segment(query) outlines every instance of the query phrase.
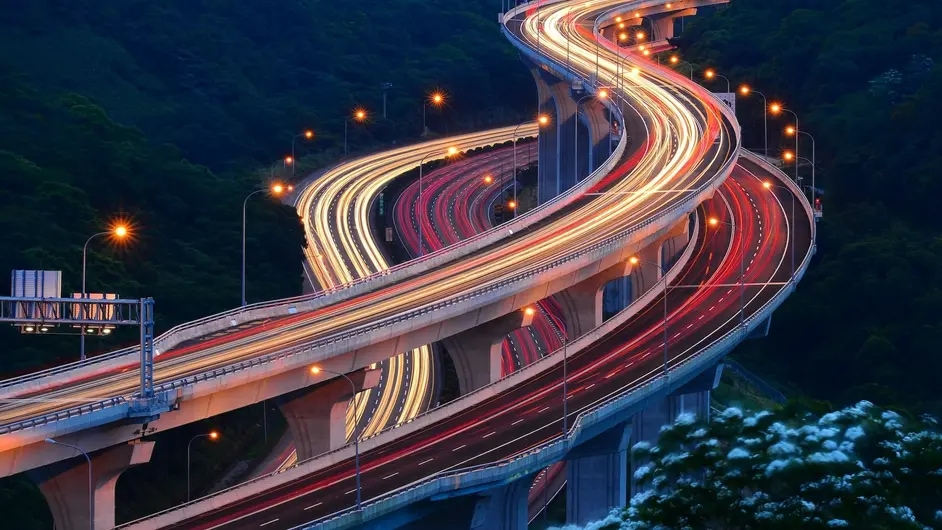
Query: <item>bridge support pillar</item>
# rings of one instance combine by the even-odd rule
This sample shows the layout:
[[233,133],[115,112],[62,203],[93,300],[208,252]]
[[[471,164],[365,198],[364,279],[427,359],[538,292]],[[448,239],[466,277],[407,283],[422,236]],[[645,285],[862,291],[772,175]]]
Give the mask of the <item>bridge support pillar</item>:
[[[546,186],[540,181],[539,197],[541,205],[574,186],[577,181],[577,176],[574,172],[577,168],[575,164],[578,156],[578,145],[574,143],[576,139],[576,128],[580,126],[577,119],[577,108],[576,101],[571,98],[570,84],[557,80],[549,85],[556,112],[556,120],[553,124],[556,131],[557,155],[555,159],[557,179],[555,183],[550,183]],[[583,138],[587,133],[583,132]]]
[[575,449],[567,458],[566,514],[568,524],[583,525],[604,518],[613,508],[625,506],[627,499],[628,449],[632,430],[629,422],[614,427]]
[[[595,99],[583,103],[586,112],[581,114],[582,122],[588,130],[588,157],[586,170],[580,177],[580,181],[590,174],[606,160],[611,153],[612,146],[611,141],[611,128],[609,110]],[[591,115],[605,116],[606,118],[593,121],[587,118]]]
[[663,40],[675,37],[675,32],[674,28],[676,20],[684,17],[693,16],[697,14],[697,8],[690,8],[675,12],[668,15],[662,16],[656,16],[651,18],[654,28],[654,35],[652,40]]
[[455,365],[461,394],[463,395],[500,379],[502,371],[502,344],[506,336],[513,331],[531,325],[535,314],[526,310],[518,310],[455,335],[443,341]]
[[[89,474],[88,463],[82,455],[69,448],[59,445],[54,447],[67,455],[78,456],[30,471],[28,475],[37,483],[49,506],[57,530],[87,530],[90,526],[96,530],[106,530],[115,527],[115,485],[121,473],[133,466],[149,462],[155,442],[132,442],[91,453],[91,486],[93,490],[93,514],[89,514]],[[91,516],[93,524],[88,524]]]
[[764,338],[768,335],[771,325],[772,315],[770,315],[765,319],[755,328],[751,331],[747,337],[747,339],[755,339]]
[[[632,437],[633,443],[644,442],[656,444],[661,427],[673,423],[681,414],[688,413],[705,420],[709,418],[711,391],[718,385],[722,372],[723,364],[719,364],[702,373],[670,395],[660,400],[653,401],[640,412],[635,414],[632,421]],[[647,485],[631,479],[630,495],[644,491]],[[631,475],[646,462],[631,457]]]
[[533,481],[534,475],[526,475],[510,483],[493,488],[482,493],[480,498],[475,504],[469,528],[473,530],[526,530],[528,526],[528,494]]
[[[558,157],[558,137],[554,134],[548,134],[544,128],[544,132],[538,135],[537,143],[538,155],[538,186],[537,205],[546,202],[543,198],[544,190],[555,190],[558,185],[559,178],[557,161]],[[553,93],[549,82],[545,79],[543,71],[530,63],[530,70],[537,87],[538,99],[538,114],[547,116],[551,125],[558,122],[556,107],[553,101]]]
[[556,294],[555,296],[560,306],[563,318],[567,328],[567,335],[574,338],[580,336],[601,325],[603,321],[603,291],[606,284],[614,280],[625,277],[631,274],[633,267],[628,261],[621,261],[595,275]]
[[[321,384],[310,388],[304,388],[277,398],[278,405],[285,418],[296,446],[298,460],[304,460],[343,446],[346,442],[346,411],[352,397],[350,383],[341,376]],[[380,379],[380,370],[362,370],[347,374],[353,382],[358,392],[376,386]]]

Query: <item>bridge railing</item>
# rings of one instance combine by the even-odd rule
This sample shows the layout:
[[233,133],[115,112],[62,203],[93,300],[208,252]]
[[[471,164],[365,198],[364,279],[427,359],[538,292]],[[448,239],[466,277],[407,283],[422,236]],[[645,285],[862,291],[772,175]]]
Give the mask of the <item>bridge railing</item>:
[[[534,216],[547,215],[577,200],[582,189],[606,175],[623,156],[627,137],[623,134],[616,149],[606,163],[576,187],[538,207],[527,216],[523,216],[463,241],[457,245],[438,250],[423,257],[337,287],[314,294],[246,306],[177,326],[154,340],[158,353],[175,334],[178,343],[181,334],[196,334],[192,331],[208,323],[231,319],[237,315],[258,312],[258,318],[272,317],[271,308],[282,314],[292,314],[304,310],[312,310],[336,300],[349,298],[367,290],[364,286],[374,282],[370,287],[377,288],[402,279],[405,271],[411,274],[442,264],[504,238],[507,232],[524,230],[533,220]],[[430,308],[423,308],[404,316],[388,319],[335,336],[311,343],[302,348],[279,352],[206,372],[186,379],[167,382],[158,386],[155,390],[162,391],[178,388],[187,384],[203,381],[281,359],[385,327],[430,312]],[[587,252],[610,247],[615,243],[631,237],[655,223],[664,223],[680,211],[689,211],[701,201],[706,191],[718,187],[731,171],[737,157],[731,155],[719,170],[715,179],[705,182],[684,200],[640,223],[620,236],[616,236],[590,247]],[[62,366],[1,383],[0,393],[5,386],[20,385],[28,381],[47,377],[83,367],[80,362]],[[724,122],[733,132],[734,143],[730,152],[738,152],[741,141],[738,124],[726,105],[719,103],[718,108],[728,119]],[[466,295],[459,299],[436,304],[435,309],[441,309],[496,290],[495,285]],[[137,352],[137,348],[129,348],[95,357],[85,363],[100,363],[117,357],[131,355]],[[537,60],[550,63],[561,72],[578,77],[592,87],[587,77],[568,71],[563,64],[545,56],[537,56]],[[531,54],[533,50],[502,25],[502,30],[512,42]],[[519,275],[501,282],[501,287],[550,269],[546,265],[534,273],[523,276]],[[0,434],[22,429],[22,421],[0,426]],[[691,84],[708,94],[711,101],[715,101],[714,95],[682,77],[677,83],[681,86]],[[555,267],[577,257],[571,256],[554,262]],[[70,410],[55,413],[55,417],[64,414],[70,417]],[[611,108],[620,114],[619,107],[612,104]],[[449,140],[439,140],[444,147]],[[508,134],[512,133],[512,127],[506,127]],[[237,320],[230,320],[231,325],[237,324]],[[513,17],[509,12],[506,21]]]
[[[495,483],[510,477],[523,475],[545,467],[562,459],[584,429],[617,415],[632,405],[662,395],[676,388],[672,381],[688,379],[713,365],[724,355],[743,340],[781,305],[804,275],[815,251],[815,234],[812,228],[812,237],[808,248],[793,276],[768,300],[744,320],[743,325],[735,327],[703,348],[677,363],[667,374],[657,372],[590,410],[580,413],[567,434],[559,436],[539,446],[504,460],[440,473],[409,484],[363,502],[360,512],[352,507],[295,527],[291,530],[316,527],[320,530],[330,530],[344,528],[358,520],[368,520],[415,502],[441,493]],[[763,160],[761,164],[783,182],[800,198],[810,225],[814,227],[814,215],[810,204],[791,179]],[[749,159],[759,158],[748,152]]]

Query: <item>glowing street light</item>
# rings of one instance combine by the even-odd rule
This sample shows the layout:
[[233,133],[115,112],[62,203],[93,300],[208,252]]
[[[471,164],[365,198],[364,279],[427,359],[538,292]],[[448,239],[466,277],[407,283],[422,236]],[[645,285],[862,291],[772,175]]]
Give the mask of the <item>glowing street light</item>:
[[712,80],[716,78],[720,78],[725,80],[727,88],[726,92],[729,93],[731,92],[731,85],[730,80],[726,77],[722,75],[716,73],[714,69],[707,69],[704,73],[704,77],[708,80]]
[[[308,129],[298,134],[294,135],[292,139],[292,143],[291,156],[286,158],[286,164],[290,164],[294,160],[295,154],[295,140],[302,137],[306,140],[312,140],[314,137],[314,132]],[[292,177],[294,177],[295,173],[294,167],[292,167]]]
[[[357,414],[359,410],[358,403],[359,393],[356,386],[350,377],[345,374],[324,369],[317,366],[312,366],[310,371],[313,375],[317,375],[322,372],[342,377],[347,380],[350,385],[353,398],[351,401],[353,406],[353,420],[354,425],[353,430],[353,435],[355,450],[355,465],[356,487],[356,508],[358,511],[361,507],[361,477],[359,451],[359,424]],[[348,402],[348,407],[350,406],[350,402]]]
[[446,97],[442,91],[437,90],[429,94],[423,104],[423,131],[422,136],[426,136],[428,133],[426,117],[427,117],[427,106],[430,104],[438,108],[444,104]]
[[[81,292],[81,298],[84,300],[87,296],[86,288],[87,266],[87,249],[90,242],[97,237],[102,236],[108,236],[112,242],[117,243],[125,241],[129,239],[131,235],[129,226],[124,221],[115,221],[109,229],[109,230],[98,232],[89,236],[83,246],[82,263]],[[85,343],[86,327],[84,324],[80,326],[80,361],[86,360]]]
[[243,203],[242,232],[242,252],[241,285],[241,307],[247,306],[246,297],[246,233],[247,205],[249,198],[257,194],[267,192],[276,197],[278,197],[286,191],[293,191],[293,186],[276,183],[271,184],[269,188],[263,188],[253,191],[246,196]]
[[203,438],[208,438],[212,441],[218,440],[220,436],[217,431],[210,431],[209,433],[199,434],[190,439],[187,446],[187,502],[191,501],[191,483],[190,479],[191,459],[191,445],[196,439]]
[[507,202],[507,207],[512,210],[515,210],[517,206],[517,204],[515,200],[511,200]]
[[[763,93],[756,90],[747,85],[742,85],[739,89],[739,93],[744,96],[747,96],[753,92],[763,98],[763,108],[768,108],[768,102],[766,97]],[[768,154],[768,124],[767,126],[768,113],[763,112],[763,117],[764,123],[763,127],[764,139],[764,149],[763,153],[767,158]]]
[[368,115],[365,109],[361,108],[358,108],[353,110],[352,116],[345,117],[344,122],[344,156],[346,156],[348,151],[348,123],[351,117],[355,121],[359,123],[364,123],[367,119]]
[[485,175],[483,178],[483,182],[487,185],[489,185],[493,183],[493,177],[490,175]]
[[805,135],[811,140],[812,146],[812,154],[810,162],[812,167],[811,203],[814,204],[815,195],[816,191],[815,187],[816,165],[816,143],[814,137],[809,133],[803,130],[798,129],[797,126],[787,126],[785,130],[786,135],[791,136],[796,136],[796,146],[797,144],[798,135]]

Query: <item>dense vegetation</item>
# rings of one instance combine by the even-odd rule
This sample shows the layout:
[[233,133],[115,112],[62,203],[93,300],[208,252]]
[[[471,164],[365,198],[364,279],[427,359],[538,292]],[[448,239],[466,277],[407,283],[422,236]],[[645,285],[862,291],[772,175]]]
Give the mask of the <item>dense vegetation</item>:
[[[115,216],[132,222],[134,241],[118,247],[101,238],[89,244],[88,291],[116,292],[127,297],[154,296],[159,332],[173,324],[238,306],[242,199],[268,178],[270,162],[290,153],[292,136],[309,127],[316,132],[313,142],[297,141],[298,156],[308,155],[309,168],[335,160],[342,153],[344,119],[355,106],[365,107],[371,116],[365,125],[350,123],[350,147],[355,150],[416,137],[421,130],[423,98],[436,87],[448,95],[442,109],[428,108],[428,128],[438,134],[514,121],[533,107],[533,84],[511,48],[500,36],[495,20],[497,4],[489,0],[329,2],[324,0],[224,3],[202,0],[105,3],[83,0],[13,0],[0,7],[0,189],[0,270],[41,268],[63,271],[63,294],[80,290],[82,244],[91,234],[104,230]],[[224,434],[220,443],[194,442],[194,493],[205,492],[233,462],[264,453],[260,406],[159,435],[152,463],[129,471],[119,485],[120,521],[183,501],[185,449],[190,437],[216,427]],[[248,301],[295,295],[300,291],[302,232],[293,210],[261,195],[250,200],[248,216]],[[78,358],[76,336],[22,336],[2,326],[0,374],[7,375]],[[50,528],[46,506],[25,475],[0,481],[0,509],[9,528]],[[104,351],[135,341],[132,333],[88,342],[89,353]],[[269,411],[269,442],[279,433],[277,412]],[[382,82],[389,82],[387,120],[382,117]]]
[[633,476],[651,487],[633,497],[629,506],[590,526],[594,530],[649,530],[669,528],[723,529],[822,529],[833,528],[876,529],[911,529],[942,528],[938,494],[942,481],[938,466],[942,460],[942,439],[935,419],[913,420],[863,401],[855,406],[825,414],[800,413],[795,409],[745,414],[738,408],[728,408],[708,423],[696,422],[691,414],[682,415],[675,424],[661,431],[657,445],[641,442],[632,448],[632,457],[639,464]]
[[[877,0],[736,0],[710,17],[697,17],[687,25],[685,57],[704,68],[712,65],[735,82],[746,82],[801,115],[800,125],[817,140],[817,186],[824,189],[824,218],[818,225],[818,254],[801,286],[775,315],[770,338],[745,345],[739,354],[762,374],[772,374],[798,392],[846,404],[865,398],[880,403],[939,411],[938,375],[942,367],[938,346],[942,341],[942,247],[938,235],[938,202],[942,194],[942,131],[938,121],[942,108],[942,68],[935,62],[942,58],[942,6],[932,0],[915,0],[896,7]],[[755,95],[737,101],[748,147],[762,145],[762,99]],[[790,148],[794,141],[779,134],[789,119],[769,117],[772,148]],[[811,145],[802,137],[801,156],[811,157]],[[804,184],[811,184],[806,170]],[[725,88],[719,80],[713,88]]]

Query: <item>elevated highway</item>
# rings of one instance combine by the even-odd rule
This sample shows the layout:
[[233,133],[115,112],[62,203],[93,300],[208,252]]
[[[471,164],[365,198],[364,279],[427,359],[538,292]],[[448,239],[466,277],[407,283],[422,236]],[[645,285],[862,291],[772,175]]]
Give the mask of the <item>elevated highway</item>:
[[[623,137],[612,159],[574,190],[528,216],[472,239],[457,248],[352,284],[347,289],[266,306],[240,316],[242,324],[269,310],[268,320],[216,339],[187,344],[182,341],[161,351],[157,391],[177,409],[148,424],[154,431],[309,386],[315,382],[306,369],[314,362],[347,373],[429,341],[447,337],[575,284],[580,272],[636,252],[657,240],[698,203],[711,196],[732,168],[739,147],[735,121],[695,88],[683,86],[672,74],[645,67],[645,72],[629,70],[623,85],[615,87],[616,103],[609,106],[617,115],[629,108],[640,116],[649,135],[637,157],[627,156]],[[97,445],[138,437],[142,433],[121,427],[100,428],[121,416],[120,407],[134,399],[134,373],[119,373],[133,364],[121,354],[105,358],[90,381],[88,368],[80,367],[44,387],[83,399],[108,398],[82,410],[66,409],[60,403],[42,402],[0,411],[6,417],[5,433],[0,438],[0,460],[11,473],[67,456],[30,453],[38,432],[54,424],[51,431]],[[599,90],[588,74],[595,67],[614,77],[627,60],[610,58],[610,49],[591,59],[569,57],[569,63],[588,90]],[[441,143],[418,148],[404,158],[403,165],[417,164],[416,155],[443,155],[451,145]],[[557,59],[551,67],[538,52],[534,60],[564,76],[569,72]],[[28,395],[38,387],[10,385],[12,395]],[[231,314],[205,326],[232,325]],[[55,417],[36,420],[38,413],[55,412]],[[527,23],[515,28],[527,40]],[[477,311],[476,318],[469,320],[462,316]],[[603,192],[586,196],[584,191]]]

